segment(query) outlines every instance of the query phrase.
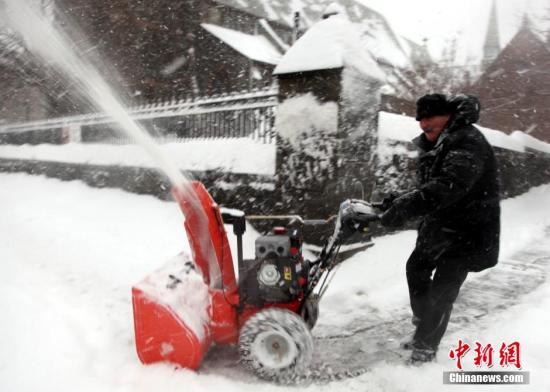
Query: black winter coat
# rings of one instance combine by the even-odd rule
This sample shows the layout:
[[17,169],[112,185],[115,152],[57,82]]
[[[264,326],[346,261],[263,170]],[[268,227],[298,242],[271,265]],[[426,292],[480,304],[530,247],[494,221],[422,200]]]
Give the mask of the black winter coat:
[[[422,217],[415,250],[437,262],[440,259],[452,259],[471,271],[479,271],[495,265],[498,261],[500,229],[500,204],[497,166],[493,149],[479,130],[468,122],[468,118],[473,117],[477,119],[479,113],[468,113],[460,112],[451,117],[450,124],[442,133],[436,143],[429,142],[423,134],[414,140],[419,149],[418,167],[417,171],[418,185],[417,189],[397,199],[395,206],[400,209],[405,219]],[[479,107],[475,104],[475,110],[479,111]]]

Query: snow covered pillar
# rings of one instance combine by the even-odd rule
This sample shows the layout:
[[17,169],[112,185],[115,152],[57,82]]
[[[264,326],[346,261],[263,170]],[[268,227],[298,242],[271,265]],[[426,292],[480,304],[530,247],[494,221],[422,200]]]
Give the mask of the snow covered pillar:
[[[314,25],[289,49],[274,71],[279,83],[279,106],[277,110],[276,129],[278,134],[277,171],[279,186],[282,192],[283,208],[311,217],[325,217],[335,212],[343,198],[360,196],[360,194],[350,194],[341,180],[347,176],[345,163],[348,157],[344,157],[342,148],[351,133],[364,137],[364,124],[373,123],[379,106],[380,88],[384,79],[384,75],[361,41],[361,31],[341,13],[333,10],[325,18]],[[363,121],[366,116],[370,121]],[[352,119],[356,122],[347,124]],[[360,132],[352,132],[360,128]]]
[[275,71],[279,84],[279,103],[275,125],[277,132],[277,157],[276,168],[278,183],[282,196],[283,210],[295,212],[310,217],[324,217],[338,205],[338,200],[326,196],[334,194],[335,184],[338,173],[338,165],[337,154],[340,142],[339,127],[341,80],[342,68],[309,70],[317,64],[308,62],[302,66],[300,58],[305,52],[301,52],[296,63],[293,56],[303,39],[307,37],[307,32],[289,51]]
[[338,135],[338,118],[339,112],[337,102],[333,101],[322,102],[313,93],[306,93],[287,98],[280,103],[277,111],[276,128],[278,133],[277,148],[277,161],[276,166],[279,188],[282,193],[282,201],[285,210],[299,213],[311,217],[322,217],[333,207],[335,202],[327,195],[334,195],[335,180],[337,176],[338,169],[337,154],[339,144]]

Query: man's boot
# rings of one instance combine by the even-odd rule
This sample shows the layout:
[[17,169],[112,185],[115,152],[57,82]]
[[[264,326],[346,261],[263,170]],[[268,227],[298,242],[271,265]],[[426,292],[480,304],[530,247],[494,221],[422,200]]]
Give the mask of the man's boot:
[[416,343],[414,339],[411,339],[400,343],[400,348],[406,350],[413,350],[415,347],[415,343]]
[[411,365],[415,365],[418,366],[424,363],[433,361],[436,357],[436,351],[432,349],[423,349],[415,347],[414,348],[410,358],[407,363]]

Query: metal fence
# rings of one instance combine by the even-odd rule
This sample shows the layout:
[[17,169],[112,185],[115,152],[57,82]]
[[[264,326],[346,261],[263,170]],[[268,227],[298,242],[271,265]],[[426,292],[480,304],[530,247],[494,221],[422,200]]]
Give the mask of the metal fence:
[[[277,89],[266,89],[181,100],[163,101],[129,108],[128,112],[132,118],[142,124],[158,141],[183,141],[187,139],[249,137],[264,143],[275,143],[275,113],[277,102]],[[25,144],[54,143],[59,144],[72,141],[123,144],[132,142],[131,138],[120,130],[112,118],[102,112],[57,118],[38,121],[0,125],[0,142],[6,144]]]

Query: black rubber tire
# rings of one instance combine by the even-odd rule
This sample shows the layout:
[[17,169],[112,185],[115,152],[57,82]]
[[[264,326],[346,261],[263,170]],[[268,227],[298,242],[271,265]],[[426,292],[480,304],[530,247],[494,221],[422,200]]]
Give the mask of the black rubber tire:
[[298,315],[286,309],[270,308],[259,312],[246,321],[239,334],[239,352],[242,364],[260,378],[272,381],[288,381],[300,376],[307,370],[311,362],[313,351],[313,338],[305,321]]

